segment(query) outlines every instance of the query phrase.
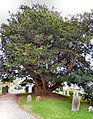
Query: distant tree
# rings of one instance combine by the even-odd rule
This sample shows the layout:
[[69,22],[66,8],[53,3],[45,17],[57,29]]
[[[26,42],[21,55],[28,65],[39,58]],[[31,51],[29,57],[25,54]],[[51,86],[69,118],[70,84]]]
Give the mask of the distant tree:
[[44,5],[45,6],[39,5],[33,5],[31,8],[27,6],[22,5],[19,10],[16,14],[12,14],[10,15],[10,19],[8,19],[8,24],[2,24],[1,31],[2,49],[4,53],[6,60],[3,64],[5,64],[7,68],[8,66],[9,71],[17,70],[18,73],[17,76],[23,76],[27,77],[29,76],[33,78],[34,79],[30,81],[35,84],[35,93],[42,94],[51,94],[53,90],[61,86],[61,82],[66,81],[66,76],[68,76],[72,71],[83,70],[89,67],[91,63],[86,60],[87,53],[91,55],[92,44],[91,46],[90,39],[92,38],[92,34],[91,15],[93,14],[84,13],[86,14],[75,16],[77,17],[72,17],[70,20],[66,19],[64,20],[57,11],[50,10]]

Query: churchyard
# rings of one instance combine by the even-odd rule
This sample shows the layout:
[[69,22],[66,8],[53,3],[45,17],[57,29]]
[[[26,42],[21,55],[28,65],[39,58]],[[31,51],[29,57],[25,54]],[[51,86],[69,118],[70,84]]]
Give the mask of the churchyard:
[[[64,83],[63,90],[56,89],[53,93],[61,96],[61,98],[57,97],[53,96],[55,97],[50,96],[46,97],[42,96],[30,96],[33,95],[31,87],[29,88],[27,93],[25,89],[26,87],[20,87],[20,81],[18,82],[16,81],[15,83],[10,85],[9,88],[9,93],[12,94],[19,94],[23,96],[20,98],[18,98],[18,102],[21,106],[21,108],[23,108],[27,110],[35,115],[40,117],[40,119],[93,119],[93,111],[91,112],[88,111],[89,105],[90,104],[86,101],[82,100],[82,96],[81,98],[80,94],[84,93],[84,90],[81,88],[73,84],[69,87],[65,81]],[[74,100],[75,92],[79,91],[78,92],[80,93],[76,95],[79,97],[77,104],[78,102],[78,106],[76,110],[74,105],[73,107],[72,104],[73,102],[74,104]],[[2,95],[2,88],[0,88],[1,93]],[[30,93],[29,91],[30,89]]]
[[[41,5],[37,4],[31,7],[24,4],[19,7],[18,12],[14,13],[9,12],[9,19],[7,19],[8,24],[1,23],[0,34],[1,39],[0,44],[0,50],[1,54],[0,59],[0,81],[2,82],[0,100],[1,109],[0,113],[4,112],[2,119],[37,119],[38,118],[30,118],[32,113],[40,117],[39,119],[93,119],[93,68],[93,24],[93,10],[89,13],[85,12],[85,13],[75,15],[70,18],[63,18],[60,13],[54,10],[53,6],[51,10],[45,5]],[[29,114],[25,112],[29,111],[30,114],[28,118],[25,118],[21,113],[20,115],[18,109],[24,114]],[[19,115],[19,118],[15,117],[15,111],[17,111],[17,115]],[[8,112],[13,109],[12,113]],[[10,116],[12,118],[6,118]],[[3,106],[3,101],[4,103],[4,109]],[[89,59],[86,58],[89,56]],[[23,109],[26,111],[21,110]],[[14,103],[14,105],[11,104]],[[10,113],[10,115],[7,114]]]
[[42,97],[40,101],[37,102],[36,99],[35,95],[33,98],[32,96],[32,100],[31,102],[27,102],[26,96],[21,98],[20,98],[19,102],[22,107],[26,108],[26,110],[28,109],[29,111],[34,113],[35,114],[41,116],[39,117],[43,117],[40,119],[93,119],[93,112],[88,112],[87,110],[89,105],[87,105],[89,104],[82,101],[81,100],[80,109],[78,112],[75,112],[71,111],[72,102],[72,98],[71,97],[59,98],[61,99],[57,98],[48,98]]

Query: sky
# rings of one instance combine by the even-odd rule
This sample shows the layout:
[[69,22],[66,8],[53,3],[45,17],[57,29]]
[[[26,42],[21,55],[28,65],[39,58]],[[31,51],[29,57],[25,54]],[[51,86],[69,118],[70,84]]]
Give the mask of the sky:
[[49,8],[53,8],[51,7],[54,6],[55,10],[59,11],[64,18],[64,16],[73,15],[79,13],[86,12],[84,11],[90,12],[91,10],[92,8],[93,10],[93,0],[1,0],[0,5],[0,24],[4,22],[5,23],[9,17],[9,15],[8,11],[10,11],[14,13],[16,12],[21,4],[25,4],[30,5],[37,3],[44,4],[48,6]]

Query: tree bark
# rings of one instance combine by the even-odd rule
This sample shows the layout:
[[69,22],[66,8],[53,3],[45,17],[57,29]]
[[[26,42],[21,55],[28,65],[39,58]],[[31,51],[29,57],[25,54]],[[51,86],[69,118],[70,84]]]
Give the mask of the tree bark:
[[37,75],[37,78],[35,80],[35,93],[38,95],[51,95],[52,91],[49,89],[48,85],[44,79],[39,75]]
[[66,74],[69,74],[74,66],[75,66],[75,63],[78,56],[78,55],[77,53],[75,57],[67,68],[67,70]]

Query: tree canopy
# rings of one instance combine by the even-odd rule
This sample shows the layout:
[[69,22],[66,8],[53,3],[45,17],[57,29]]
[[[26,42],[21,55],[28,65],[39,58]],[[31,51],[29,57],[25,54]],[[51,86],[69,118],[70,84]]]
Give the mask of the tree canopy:
[[[71,19],[63,19],[62,17],[57,11],[48,9],[47,6],[43,5],[34,5],[30,8],[29,6],[23,5],[21,5],[19,11],[15,14],[10,14],[10,18],[8,20],[8,24],[2,24],[0,32],[1,36],[2,50],[4,54],[2,58],[3,62],[1,66],[2,70],[0,71],[2,76],[2,74],[6,74],[15,77],[15,75],[20,77],[21,76],[27,77],[29,76],[33,78],[34,79],[30,81],[35,84],[35,92],[40,93],[49,93],[59,86],[61,86],[61,83],[66,80],[66,76],[70,75],[71,73],[79,70],[82,71],[90,67],[90,62],[86,60],[86,57],[89,53],[91,56],[93,50],[92,45],[90,41],[92,39],[93,35],[93,12],[89,13],[80,14],[76,16],[71,17]],[[17,70],[17,73],[15,73],[15,70]]]

